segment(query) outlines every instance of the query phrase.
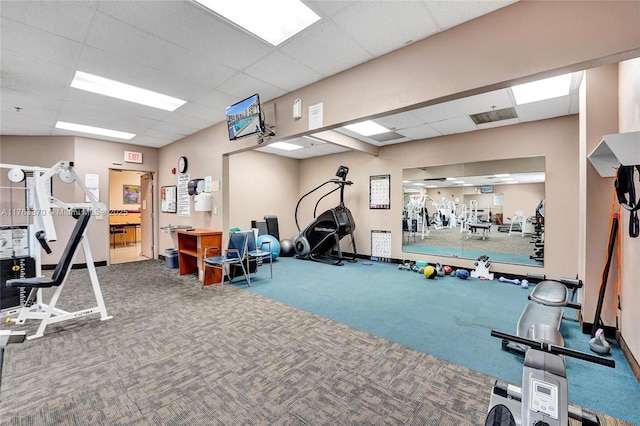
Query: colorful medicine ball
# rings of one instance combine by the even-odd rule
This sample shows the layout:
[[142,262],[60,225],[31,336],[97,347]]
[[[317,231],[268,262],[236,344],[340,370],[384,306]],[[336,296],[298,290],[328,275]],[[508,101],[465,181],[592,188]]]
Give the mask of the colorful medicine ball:
[[446,275],[450,275],[452,272],[452,268],[449,266],[444,266],[443,268],[444,272]]
[[464,269],[461,269],[457,271],[457,274],[458,278],[463,279],[465,280],[469,278],[469,273],[468,271]]
[[434,267],[430,265],[429,265],[424,268],[423,272],[426,278],[431,279],[435,278],[436,274],[436,271]]

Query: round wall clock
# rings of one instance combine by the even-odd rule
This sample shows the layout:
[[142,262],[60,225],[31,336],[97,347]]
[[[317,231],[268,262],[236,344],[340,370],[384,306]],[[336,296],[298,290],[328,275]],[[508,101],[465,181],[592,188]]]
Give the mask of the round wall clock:
[[181,173],[185,173],[187,169],[188,165],[188,162],[186,157],[185,156],[181,156],[178,161],[178,171]]

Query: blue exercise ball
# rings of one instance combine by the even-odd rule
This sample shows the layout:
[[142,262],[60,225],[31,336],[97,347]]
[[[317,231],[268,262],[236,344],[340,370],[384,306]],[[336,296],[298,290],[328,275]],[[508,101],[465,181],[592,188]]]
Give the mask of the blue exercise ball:
[[269,244],[266,243],[270,241],[270,249],[272,253],[272,261],[277,259],[280,253],[281,247],[279,242],[274,236],[267,234],[262,235],[258,236],[257,243],[257,247],[265,250],[269,250]]

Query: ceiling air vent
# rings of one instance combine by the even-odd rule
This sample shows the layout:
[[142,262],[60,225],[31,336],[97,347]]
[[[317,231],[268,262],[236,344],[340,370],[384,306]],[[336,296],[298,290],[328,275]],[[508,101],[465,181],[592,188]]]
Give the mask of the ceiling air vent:
[[483,124],[509,119],[518,118],[515,108],[510,107],[504,109],[496,110],[470,115],[471,119],[478,125]]
[[391,132],[386,132],[369,136],[368,137],[375,140],[379,142],[385,142],[398,139],[404,138],[404,136],[395,132],[389,131]]

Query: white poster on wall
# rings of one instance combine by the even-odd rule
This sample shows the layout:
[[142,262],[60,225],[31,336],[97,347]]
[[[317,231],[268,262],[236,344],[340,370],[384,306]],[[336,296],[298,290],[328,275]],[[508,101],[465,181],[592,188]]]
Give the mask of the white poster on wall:
[[323,103],[319,103],[314,105],[309,106],[308,122],[308,126],[309,130],[317,129],[323,127]]
[[188,183],[190,179],[190,174],[181,174],[178,176],[177,195],[177,212],[178,216],[186,217],[190,217],[190,197],[188,191]]

